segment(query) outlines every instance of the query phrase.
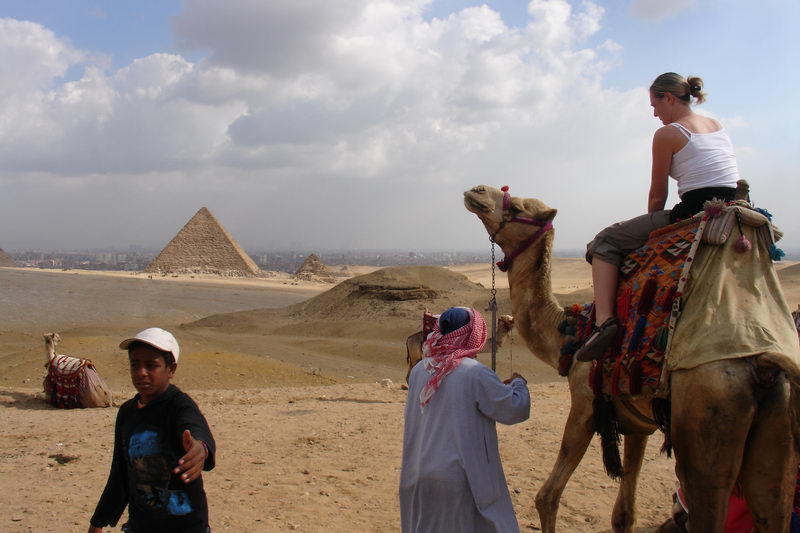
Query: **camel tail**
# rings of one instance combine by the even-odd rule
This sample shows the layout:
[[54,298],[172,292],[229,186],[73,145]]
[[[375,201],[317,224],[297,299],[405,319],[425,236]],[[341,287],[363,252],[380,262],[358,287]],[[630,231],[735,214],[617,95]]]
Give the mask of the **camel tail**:
[[620,480],[624,473],[621,461],[619,448],[620,442],[620,437],[618,423],[616,415],[616,410],[611,400],[604,398],[600,396],[596,396],[593,401],[593,407],[592,430],[600,436],[604,467],[608,476],[616,480]]
[[777,368],[784,372],[790,384],[790,402],[792,414],[791,419],[791,430],[796,450],[800,454],[800,368],[790,359],[782,354],[768,352],[758,356],[758,364]]

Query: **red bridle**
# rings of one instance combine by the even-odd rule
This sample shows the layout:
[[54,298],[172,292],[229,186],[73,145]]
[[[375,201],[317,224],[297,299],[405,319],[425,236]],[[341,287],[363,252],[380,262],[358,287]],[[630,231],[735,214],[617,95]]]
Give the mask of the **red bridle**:
[[496,233],[491,236],[491,240],[494,244],[496,237],[508,222],[516,222],[540,227],[533,235],[523,241],[518,248],[508,255],[502,260],[496,263],[497,267],[503,272],[506,272],[511,266],[514,259],[522,253],[541,237],[545,232],[553,228],[552,221],[543,221],[527,217],[516,216],[506,217],[510,207],[510,198],[509,187],[506,185],[501,188],[504,194],[502,207],[503,211],[503,219]]

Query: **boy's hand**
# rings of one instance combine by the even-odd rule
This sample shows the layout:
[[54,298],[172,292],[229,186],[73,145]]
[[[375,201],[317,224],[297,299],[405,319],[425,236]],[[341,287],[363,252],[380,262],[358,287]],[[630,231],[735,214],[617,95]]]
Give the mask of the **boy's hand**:
[[182,442],[184,448],[187,453],[178,461],[178,466],[172,471],[176,474],[181,474],[181,478],[186,484],[200,477],[207,455],[207,450],[202,441],[195,439],[188,429],[183,431]]
[[102,529],[103,528],[90,525],[89,530],[88,528],[88,533],[103,533]]

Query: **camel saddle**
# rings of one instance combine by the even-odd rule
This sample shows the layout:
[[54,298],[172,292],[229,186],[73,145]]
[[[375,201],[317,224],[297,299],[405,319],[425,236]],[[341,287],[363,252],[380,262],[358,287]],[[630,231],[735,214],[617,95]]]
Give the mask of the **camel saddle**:
[[47,375],[45,379],[45,387],[48,401],[55,407],[69,409],[83,407],[81,400],[81,390],[85,376],[85,367],[94,368],[93,363],[89,360],[63,355],[57,355],[49,366]]
[[[696,216],[652,232],[646,244],[626,257],[620,269],[616,315],[620,325],[616,337],[603,357],[593,363],[589,384],[596,395],[629,396],[657,392],[665,380],[661,369],[690,368],[712,360],[723,351],[725,357],[743,357],[766,352],[783,353],[800,365],[800,350],[783,340],[784,317],[788,324],[790,314],[772,265],[775,233],[766,215],[749,207],[744,201],[709,206]],[[564,337],[558,371],[565,376],[569,371],[574,353],[588,336],[594,323],[593,304],[565,308],[566,318],[559,328]],[[743,316],[734,316],[743,306],[749,322],[758,321],[750,331],[738,326]],[[712,346],[721,342],[742,347],[738,352],[714,350]],[[760,302],[750,294],[762,294]],[[748,284],[734,281],[746,277]],[[741,236],[733,239],[737,229]],[[773,298],[764,298],[765,291]]]

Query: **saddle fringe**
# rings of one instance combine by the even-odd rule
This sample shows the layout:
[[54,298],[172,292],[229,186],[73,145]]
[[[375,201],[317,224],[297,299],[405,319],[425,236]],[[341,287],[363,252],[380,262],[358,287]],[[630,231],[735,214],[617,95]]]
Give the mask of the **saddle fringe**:
[[592,431],[600,436],[604,467],[608,476],[616,480],[620,480],[624,474],[619,451],[620,440],[619,426],[614,405],[610,398],[603,396],[596,396],[593,401]]

